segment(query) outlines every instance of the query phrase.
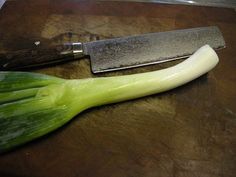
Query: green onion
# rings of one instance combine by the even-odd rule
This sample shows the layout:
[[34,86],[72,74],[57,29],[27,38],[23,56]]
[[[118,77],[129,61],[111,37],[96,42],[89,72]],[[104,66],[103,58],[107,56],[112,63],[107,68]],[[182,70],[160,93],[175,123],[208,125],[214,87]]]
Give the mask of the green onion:
[[157,71],[123,76],[95,78],[72,80],[68,80],[36,73],[24,72],[0,72],[0,153],[32,140],[56,129],[67,122],[83,110],[93,107],[101,105],[129,100],[169,90],[184,84],[210,71],[218,62],[218,57],[213,49],[206,44],[186,60],[181,63],[169,68]]

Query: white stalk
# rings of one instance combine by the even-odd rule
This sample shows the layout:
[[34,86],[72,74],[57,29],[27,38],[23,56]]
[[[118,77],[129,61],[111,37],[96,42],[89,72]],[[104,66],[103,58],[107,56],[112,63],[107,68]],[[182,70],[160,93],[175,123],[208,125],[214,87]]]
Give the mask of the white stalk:
[[[211,69],[215,67],[219,60],[217,55],[213,49],[209,45],[205,45],[195,52],[194,54],[184,61],[172,67],[156,71],[145,73],[136,74],[125,76],[90,79],[79,80],[77,89],[75,89],[79,98],[80,102],[84,103],[88,103],[85,108],[94,106],[122,101],[136,98],[149,95],[154,94],[165,91],[175,88],[195,79],[211,70]],[[78,84],[73,83],[76,80],[71,80],[72,85],[76,85]]]

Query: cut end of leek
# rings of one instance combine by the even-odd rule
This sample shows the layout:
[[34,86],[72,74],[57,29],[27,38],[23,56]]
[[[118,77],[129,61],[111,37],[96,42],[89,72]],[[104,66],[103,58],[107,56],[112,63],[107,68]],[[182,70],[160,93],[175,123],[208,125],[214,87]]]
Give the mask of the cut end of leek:
[[158,93],[175,88],[188,82],[206,73],[216,66],[219,60],[217,54],[210,46],[206,45],[202,47],[186,60],[179,64],[166,69],[145,73],[113,77],[95,78],[76,80],[67,80],[41,74],[25,72],[0,72],[0,152],[3,152],[25,143],[48,133],[63,125],[80,112],[88,108],[100,105],[118,102]]

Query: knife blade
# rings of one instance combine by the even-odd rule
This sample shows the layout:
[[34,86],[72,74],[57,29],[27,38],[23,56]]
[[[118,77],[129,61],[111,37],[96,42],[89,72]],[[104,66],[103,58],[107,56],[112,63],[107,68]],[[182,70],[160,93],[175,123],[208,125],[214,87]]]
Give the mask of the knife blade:
[[35,66],[45,65],[74,60],[85,57],[89,57],[91,61],[91,68],[93,73],[97,73],[137,67],[147,65],[155,64],[188,57],[190,55],[203,45],[208,44],[215,49],[225,48],[225,41],[218,27],[214,26],[203,27],[187,29],[137,35],[112,39],[93,41],[85,43],[78,42],[74,43],[67,43],[60,45],[52,46],[54,45],[44,45],[39,43],[35,44],[35,49],[28,49],[5,54],[0,54],[0,70],[18,70]]
[[0,9],[1,9],[3,5],[6,1],[7,0],[0,0]]

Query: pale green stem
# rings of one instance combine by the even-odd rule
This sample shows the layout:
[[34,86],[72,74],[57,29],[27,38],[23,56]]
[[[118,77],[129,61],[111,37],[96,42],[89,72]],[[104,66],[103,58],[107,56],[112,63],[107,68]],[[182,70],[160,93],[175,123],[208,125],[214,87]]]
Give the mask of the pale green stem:
[[113,77],[103,78],[89,79],[79,80],[71,80],[67,81],[67,85],[70,89],[70,93],[68,97],[72,96],[74,101],[73,100],[71,104],[76,113],[80,112],[86,108],[100,105],[118,102],[141,97],[165,91],[169,90],[184,84],[206,73],[212,69],[218,62],[218,57],[213,49],[206,45],[201,48],[193,55],[186,60],[179,64],[169,68],[157,71],[146,73],[137,74],[126,76]]

